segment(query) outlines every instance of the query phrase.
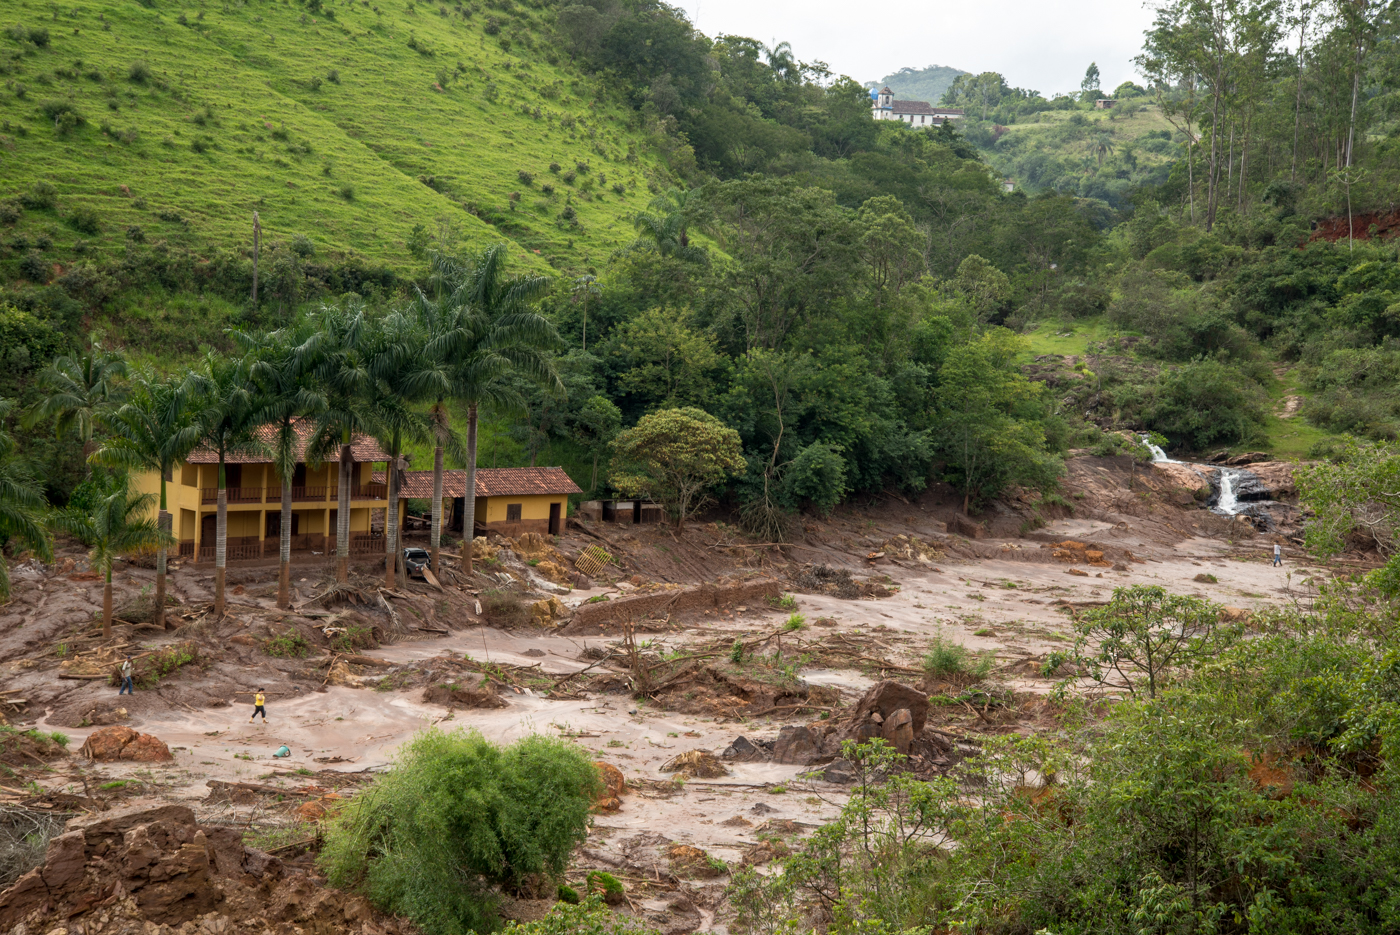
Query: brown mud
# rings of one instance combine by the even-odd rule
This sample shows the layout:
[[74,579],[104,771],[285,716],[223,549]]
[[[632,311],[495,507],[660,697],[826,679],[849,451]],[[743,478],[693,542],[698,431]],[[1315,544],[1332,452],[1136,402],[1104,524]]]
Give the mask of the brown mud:
[[[415,578],[388,591],[372,563],[358,565],[349,586],[335,586],[329,566],[294,566],[294,610],[275,609],[276,565],[229,568],[229,612],[212,617],[212,568],[174,563],[166,630],[148,624],[154,571],[126,563],[115,573],[116,604],[128,613],[105,639],[100,629],[101,585],[77,547],[62,550],[54,564],[13,563],[14,597],[0,612],[1,708],[18,732],[61,730],[71,753],[49,740],[0,741],[0,759],[15,776],[0,780],[0,806],[61,814],[70,826],[39,875],[56,865],[52,897],[30,901],[13,886],[0,895],[0,930],[30,935],[64,926],[70,932],[222,932],[395,931],[398,923],[326,889],[312,866],[319,820],[366,786],[414,733],[426,727],[470,728],[499,743],[547,732],[582,746],[618,780],[568,874],[574,884],[600,869],[623,880],[628,896],[617,908],[670,932],[723,928],[728,869],[771,861],[837,812],[851,778],[839,742],[881,735],[907,750],[918,773],[934,776],[976,750],[979,736],[1055,730],[1054,685],[1075,673],[1063,664],[1076,612],[1104,603],[1121,584],[1152,584],[1212,599],[1240,615],[1307,597],[1328,569],[1307,559],[1290,539],[1202,509],[1210,478],[1180,470],[1083,455],[1071,458],[1060,498],[1016,492],[969,518],[952,491],[938,486],[915,498],[892,492],[840,507],[829,519],[803,517],[788,544],[753,543],[720,514],[686,528],[573,522],[558,540],[476,542],[471,574],[453,553],[437,587]],[[109,867],[115,832],[95,830],[111,814],[131,815],[120,848],[140,824],[149,864],[186,888],[191,909],[176,911]],[[92,734],[117,727],[152,736],[168,748],[172,761],[92,761],[77,752]],[[925,673],[922,658],[939,642],[961,644],[986,673]],[[112,671],[128,653],[136,659],[138,690],[120,697]],[[1291,479],[1282,467],[1251,465],[1287,506]],[[589,579],[573,566],[583,550],[597,545],[612,561]],[[547,910],[547,905],[511,899],[507,912],[523,919]],[[252,691],[266,693],[268,719],[250,723]],[[1267,560],[1275,540],[1286,547],[1283,569]],[[84,904],[76,889],[105,894]]]

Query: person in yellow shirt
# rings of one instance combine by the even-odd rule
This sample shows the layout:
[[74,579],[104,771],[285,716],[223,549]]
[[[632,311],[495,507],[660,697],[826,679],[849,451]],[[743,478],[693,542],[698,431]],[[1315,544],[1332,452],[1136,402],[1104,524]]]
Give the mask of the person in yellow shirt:
[[249,717],[252,724],[260,713],[263,718],[264,725],[267,720],[265,708],[265,700],[264,689],[260,687],[254,695],[254,701],[255,707],[252,716]]

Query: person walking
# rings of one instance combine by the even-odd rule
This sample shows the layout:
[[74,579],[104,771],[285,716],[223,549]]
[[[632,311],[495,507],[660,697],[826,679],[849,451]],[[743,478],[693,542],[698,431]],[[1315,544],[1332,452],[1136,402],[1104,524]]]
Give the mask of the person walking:
[[254,695],[254,701],[255,707],[252,716],[250,716],[250,723],[251,725],[260,713],[263,718],[263,723],[266,724],[267,718],[265,708],[265,698],[264,689],[260,687]]
[[1273,561],[1272,563],[1273,567],[1277,567],[1281,566],[1282,560],[1280,544],[1275,543],[1273,547]]
[[127,693],[134,694],[133,667],[132,656],[128,654],[121,667],[122,686],[119,692],[119,696]]

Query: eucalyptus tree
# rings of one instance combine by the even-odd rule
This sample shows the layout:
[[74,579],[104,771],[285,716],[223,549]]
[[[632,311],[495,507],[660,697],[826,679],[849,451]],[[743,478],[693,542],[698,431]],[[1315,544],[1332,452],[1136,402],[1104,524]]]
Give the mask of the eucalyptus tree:
[[192,382],[187,376],[167,377],[144,367],[132,375],[129,399],[118,408],[103,416],[101,421],[108,434],[91,459],[95,463],[123,471],[147,470],[157,473],[159,488],[157,525],[162,534],[156,556],[155,607],[152,622],[160,627],[165,625],[168,543],[175,540],[172,533],[173,518],[168,509],[167,489],[175,464],[183,460],[200,441],[203,433],[192,401],[193,391]]
[[27,428],[44,421],[53,420],[57,437],[70,433],[77,435],[83,447],[83,455],[86,460],[93,452],[93,435],[102,411],[121,401],[124,391],[122,380],[128,375],[128,363],[121,351],[109,351],[92,335],[86,352],[77,356],[67,355],[57,357],[37,376],[37,384],[45,396],[25,413],[22,423]]
[[489,247],[469,263],[442,259],[442,277],[447,286],[442,302],[455,311],[455,327],[441,339],[441,350],[449,356],[453,398],[467,407],[466,466],[463,567],[471,570],[470,542],[474,527],[476,452],[480,408],[485,404],[502,410],[521,406],[523,401],[504,379],[513,371],[558,391],[563,389],[548,351],[561,343],[553,324],[530,307],[549,290],[551,280],[542,276],[506,276],[505,269],[507,253],[504,243]]
[[198,417],[202,443],[218,456],[215,564],[215,593],[214,614],[217,619],[224,613],[226,597],[227,513],[227,460],[230,455],[265,454],[266,448],[256,433],[265,407],[261,392],[251,375],[249,361],[244,357],[233,357],[211,350],[191,375],[192,385],[198,397]]
[[279,569],[277,605],[281,610],[290,608],[290,570],[292,527],[292,484],[298,461],[307,457],[310,423],[327,409],[327,399],[315,376],[321,349],[316,328],[309,321],[297,325],[259,336],[239,335],[240,342],[251,352],[250,376],[260,392],[262,405],[254,419],[261,424],[272,426],[274,431],[269,442],[273,463],[281,480],[279,539]]
[[121,555],[136,552],[149,552],[170,544],[172,537],[161,530],[155,518],[149,515],[156,502],[155,494],[138,494],[131,488],[127,474],[117,473],[110,476],[107,488],[89,512],[71,509],[56,513],[50,521],[54,527],[79,539],[90,547],[89,557],[92,567],[103,574],[103,638],[110,638],[113,612],[112,573],[115,560]]
[[[47,505],[38,479],[27,462],[19,456],[15,442],[9,433],[0,428],[0,543],[11,543],[35,553],[47,561],[52,559],[51,543],[44,526],[47,510]],[[10,593],[10,581],[8,567],[4,555],[0,552],[0,598],[8,600]],[[7,417],[13,405],[13,401],[0,399],[0,424]]]

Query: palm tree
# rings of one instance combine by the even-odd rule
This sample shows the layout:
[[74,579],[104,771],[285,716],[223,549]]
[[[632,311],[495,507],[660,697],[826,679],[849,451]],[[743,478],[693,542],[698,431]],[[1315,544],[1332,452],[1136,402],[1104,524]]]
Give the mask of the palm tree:
[[562,384],[546,351],[561,341],[552,323],[528,307],[545,294],[551,284],[548,278],[537,276],[505,277],[506,246],[498,243],[482,252],[472,266],[444,260],[444,279],[452,286],[444,301],[456,310],[456,329],[441,342],[450,356],[452,396],[467,406],[466,467],[463,568],[470,572],[472,565],[470,543],[474,528],[476,449],[480,406],[517,409],[523,402],[502,378],[514,371],[562,392]]
[[282,610],[290,609],[290,562],[292,527],[292,483],[298,461],[305,457],[303,421],[320,415],[327,406],[326,396],[314,382],[319,348],[318,333],[309,322],[260,336],[238,335],[240,342],[253,353],[249,374],[259,389],[264,404],[254,420],[259,424],[276,426],[271,442],[272,459],[282,483],[280,515],[279,570],[277,605]]
[[93,568],[104,574],[103,611],[103,637],[111,638],[112,610],[112,566],[118,556],[135,552],[148,552],[170,544],[172,538],[160,529],[156,520],[149,515],[156,502],[155,494],[138,494],[131,488],[126,474],[113,474],[110,479],[110,487],[94,506],[91,515],[72,509],[57,513],[51,521],[55,527],[81,540],[90,546],[89,558]]
[[[52,561],[51,543],[44,527],[47,506],[39,481],[28,464],[17,456],[17,448],[10,434],[0,428],[0,543],[13,542],[37,554],[46,561]],[[0,553],[0,598],[8,600],[10,593],[10,581],[7,563]],[[13,405],[13,400],[0,399],[0,422],[7,417]]]
[[374,390],[372,405],[379,439],[390,457],[386,465],[387,504],[385,530],[386,548],[386,587],[394,588],[397,567],[400,559],[398,510],[400,465],[405,440],[425,441],[432,435],[429,418],[412,410],[408,404],[420,394],[422,385],[418,373],[426,335],[418,317],[411,312],[394,312],[379,323],[379,347],[370,364]]
[[123,391],[120,381],[127,376],[127,361],[120,351],[105,351],[95,334],[90,336],[87,353],[77,356],[62,355],[56,358],[37,377],[38,384],[46,395],[25,414],[22,424],[28,429],[42,421],[53,420],[57,437],[72,432],[81,440],[85,460],[92,454],[92,437],[100,411],[122,399]]
[[356,434],[372,432],[375,426],[372,412],[365,402],[372,390],[373,377],[369,366],[373,355],[374,327],[364,311],[362,301],[353,298],[345,307],[325,306],[319,316],[318,361],[315,374],[326,396],[325,406],[316,420],[313,437],[307,451],[307,460],[319,462],[339,446],[338,505],[336,539],[336,574],[338,583],[348,581],[349,569],[351,484],[353,477],[353,439]]
[[255,435],[264,406],[257,384],[251,379],[249,363],[245,360],[210,351],[191,378],[199,399],[198,423],[202,430],[202,443],[218,455],[214,614],[216,619],[224,614],[227,540],[227,458],[231,455],[263,452],[266,448]]
[[[195,420],[190,381],[164,378],[144,368],[134,375],[131,396],[125,404],[101,418],[110,435],[90,458],[95,463],[124,471],[149,470],[157,472],[159,479],[158,529],[172,542],[172,516],[167,507],[167,484],[176,463],[184,459],[199,442],[202,432]],[[163,538],[157,549],[154,624],[164,627],[168,548]]]
[[649,206],[649,211],[637,214],[632,220],[640,235],[630,248],[652,250],[664,257],[671,257],[687,262],[701,264],[709,262],[706,251],[690,243],[688,229],[694,209],[691,203],[695,198],[694,192],[671,189],[653,199]]
[[439,560],[442,518],[444,455],[447,450],[460,462],[466,462],[466,452],[459,435],[451,427],[449,400],[456,397],[455,366],[452,358],[460,335],[462,308],[445,300],[443,272],[455,269],[451,261],[438,254],[433,259],[437,300],[431,300],[419,289],[412,308],[425,338],[416,368],[409,383],[411,394],[416,399],[429,400],[428,421],[434,444],[434,487],[431,508],[430,552],[432,572],[440,575]]

